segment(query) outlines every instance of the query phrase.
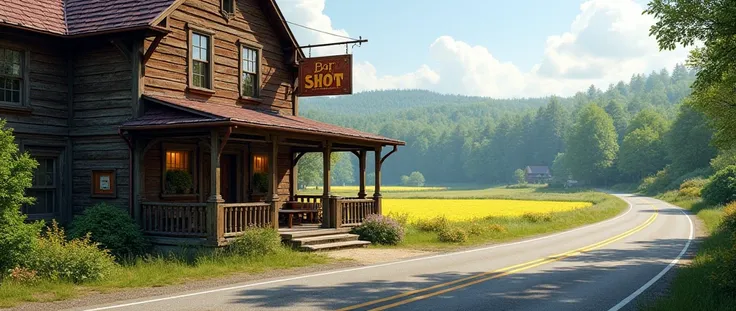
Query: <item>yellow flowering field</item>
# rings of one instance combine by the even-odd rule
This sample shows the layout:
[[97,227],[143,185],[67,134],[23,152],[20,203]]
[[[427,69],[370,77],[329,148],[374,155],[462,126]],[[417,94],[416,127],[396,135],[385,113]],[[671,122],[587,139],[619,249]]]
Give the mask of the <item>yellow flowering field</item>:
[[567,211],[592,206],[590,202],[567,202],[545,201],[517,200],[479,199],[391,199],[383,198],[383,214],[387,215],[391,213],[408,213],[410,221],[421,219],[428,219],[443,215],[452,221],[460,221],[491,216],[520,216],[526,213],[550,213]]
[[[435,191],[442,191],[448,189],[445,187],[420,187],[398,186],[381,186],[381,193],[390,192],[412,192]],[[332,192],[359,192],[359,186],[332,186],[331,189]],[[366,190],[371,196],[374,190],[373,186],[366,186]]]

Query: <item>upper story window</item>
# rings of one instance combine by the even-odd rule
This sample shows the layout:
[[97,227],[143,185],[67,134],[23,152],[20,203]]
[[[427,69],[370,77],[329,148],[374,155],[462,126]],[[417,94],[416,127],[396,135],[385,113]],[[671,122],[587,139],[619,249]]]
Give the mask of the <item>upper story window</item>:
[[228,16],[233,15],[235,12],[235,0],[221,0],[221,12]]
[[210,38],[209,36],[197,33],[193,33],[192,36],[192,80],[193,78],[192,84],[196,87],[210,89],[211,85],[210,66],[211,66],[210,43]]
[[17,105],[21,105],[23,102],[23,98],[24,68],[23,53],[19,51],[0,47],[0,103],[8,103]]
[[241,48],[241,96],[248,97],[259,97],[260,75],[260,50],[244,45]]

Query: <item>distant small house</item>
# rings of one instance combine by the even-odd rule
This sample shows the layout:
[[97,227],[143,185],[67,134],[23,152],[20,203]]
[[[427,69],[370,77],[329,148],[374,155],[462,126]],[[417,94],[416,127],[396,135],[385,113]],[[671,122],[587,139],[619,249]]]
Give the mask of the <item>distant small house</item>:
[[545,183],[549,181],[552,177],[550,170],[548,166],[527,166],[525,170],[526,176],[526,181],[529,183]]

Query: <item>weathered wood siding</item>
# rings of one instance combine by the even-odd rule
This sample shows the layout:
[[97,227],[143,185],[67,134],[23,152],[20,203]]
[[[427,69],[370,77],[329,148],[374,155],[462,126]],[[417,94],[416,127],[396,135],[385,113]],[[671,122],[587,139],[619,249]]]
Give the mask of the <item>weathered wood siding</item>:
[[[73,62],[73,115],[70,133],[73,144],[72,170],[73,174],[73,209],[76,214],[97,203],[103,202],[115,205],[128,210],[130,193],[129,149],[126,143],[118,134],[118,128],[121,123],[132,118],[132,66],[130,60],[107,40],[76,41]],[[92,198],[91,194],[92,172],[96,169],[116,169],[116,179],[117,198]]]
[[[188,0],[169,16],[169,25],[172,32],[163,39],[147,63],[145,69],[145,92],[151,94],[185,96],[202,99],[202,95],[187,94],[188,78],[188,24],[215,32],[214,45],[214,72],[213,87],[216,93],[204,99],[217,103],[276,109],[286,114],[292,114],[292,83],[295,76],[287,63],[287,59],[276,33],[256,0],[243,0],[237,1],[236,15],[228,21],[220,13],[220,0]],[[261,103],[239,100],[239,41],[262,46],[261,65]],[[145,44],[146,49],[153,41],[149,39]]]
[[14,128],[18,135],[25,134],[64,136],[68,135],[69,122],[67,72],[67,61],[65,55],[65,45],[58,39],[45,37],[30,33],[22,32],[7,28],[0,28],[0,46],[21,50],[30,51],[30,60],[29,77],[25,77],[25,83],[30,83],[30,107],[33,111],[29,114],[20,114],[4,112],[0,112],[0,117],[8,121],[8,126]]

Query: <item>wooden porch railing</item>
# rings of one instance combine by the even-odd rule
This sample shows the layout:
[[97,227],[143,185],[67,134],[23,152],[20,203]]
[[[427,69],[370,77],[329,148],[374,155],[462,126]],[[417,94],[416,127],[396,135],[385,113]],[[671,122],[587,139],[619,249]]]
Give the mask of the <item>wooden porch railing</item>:
[[377,214],[376,205],[374,199],[355,199],[351,198],[347,199],[337,199],[337,203],[336,206],[342,210],[342,217],[341,225],[346,226],[351,226],[360,225],[369,214]]
[[144,232],[150,235],[171,236],[194,237],[207,237],[207,204],[203,203],[172,203],[146,202],[141,204],[142,208],[142,227]]
[[301,203],[314,203],[321,204],[323,196],[319,195],[295,195],[295,200]]
[[249,227],[266,227],[272,225],[275,220],[273,218],[272,203],[257,202],[255,203],[243,203],[221,204],[219,206],[224,209],[224,231],[225,237],[229,237],[234,236],[244,231]]

